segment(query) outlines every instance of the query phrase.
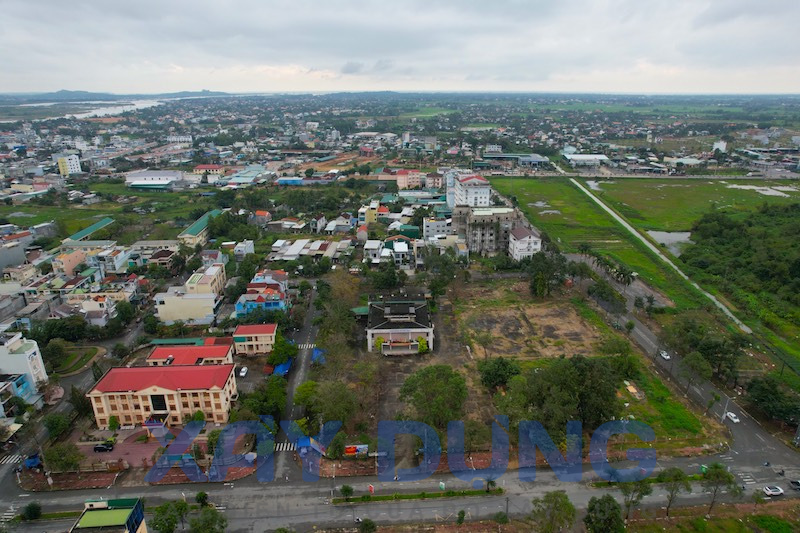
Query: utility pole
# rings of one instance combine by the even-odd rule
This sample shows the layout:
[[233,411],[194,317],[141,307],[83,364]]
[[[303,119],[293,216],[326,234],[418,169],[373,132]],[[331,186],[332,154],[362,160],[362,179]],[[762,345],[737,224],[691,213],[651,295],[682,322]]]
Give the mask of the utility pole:
[[509,506],[509,497],[507,497],[505,498],[506,502],[506,507],[505,511],[507,517],[508,516]]
[[728,406],[730,399],[730,397],[726,396],[726,401],[725,406],[722,413],[721,420],[721,421],[725,421],[724,420],[728,411]]

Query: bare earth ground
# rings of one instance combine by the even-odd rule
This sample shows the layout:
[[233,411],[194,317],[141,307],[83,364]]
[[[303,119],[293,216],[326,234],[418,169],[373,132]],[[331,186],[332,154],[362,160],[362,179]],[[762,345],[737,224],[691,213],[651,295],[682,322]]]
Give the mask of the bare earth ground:
[[[578,354],[591,355],[595,344],[601,340],[601,336],[595,327],[581,318],[570,302],[557,297],[544,301],[536,301],[526,296],[528,289],[526,282],[518,282],[511,287],[511,291],[518,297],[507,305],[492,305],[490,310],[479,303],[489,301],[501,302],[509,288],[490,286],[473,286],[468,289],[469,296],[458,319],[459,325],[474,333],[489,331],[494,339],[487,351],[489,357],[514,357],[521,360],[558,357],[562,355],[572,356]],[[476,356],[485,357],[483,347],[476,347]]]

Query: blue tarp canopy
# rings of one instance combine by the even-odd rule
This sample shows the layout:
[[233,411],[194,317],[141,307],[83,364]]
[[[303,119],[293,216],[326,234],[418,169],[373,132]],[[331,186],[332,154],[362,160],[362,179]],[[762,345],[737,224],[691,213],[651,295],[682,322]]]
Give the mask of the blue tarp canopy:
[[325,350],[318,348],[314,348],[312,352],[312,363],[325,364],[326,360],[324,356]]
[[288,361],[275,367],[273,373],[275,375],[286,376],[291,368],[293,359],[292,361],[291,357]]

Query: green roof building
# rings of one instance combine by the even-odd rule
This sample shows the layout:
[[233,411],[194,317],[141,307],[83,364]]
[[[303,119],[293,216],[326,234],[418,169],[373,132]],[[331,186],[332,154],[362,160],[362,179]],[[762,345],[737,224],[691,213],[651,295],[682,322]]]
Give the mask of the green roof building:
[[113,218],[106,217],[101,220],[78,232],[72,235],[64,240],[80,241],[85,240],[94,233],[101,229],[105,228],[114,222]]
[[145,522],[143,504],[139,498],[128,498],[127,499],[91,500],[86,500],[84,511],[70,530],[70,532],[92,532],[147,533],[147,527]]
[[220,215],[223,211],[216,209],[205,214],[178,235],[178,241],[193,249],[197,244],[204,245],[208,242],[209,235],[208,226],[210,219]]

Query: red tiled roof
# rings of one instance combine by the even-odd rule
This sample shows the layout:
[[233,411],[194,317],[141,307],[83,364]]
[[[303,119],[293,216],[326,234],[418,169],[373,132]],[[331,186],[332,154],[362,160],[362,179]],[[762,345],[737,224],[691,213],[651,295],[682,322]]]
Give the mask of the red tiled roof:
[[199,359],[222,358],[226,356],[230,349],[230,345],[203,345],[201,346],[160,346],[156,347],[147,359],[148,361],[155,360],[165,360],[172,356],[174,365],[195,365]]
[[385,206],[380,206],[377,211],[379,213],[387,213],[389,212],[389,208]]
[[270,335],[275,334],[277,326],[276,324],[258,324],[254,325],[239,325],[234,332],[234,336],[243,335]]
[[29,231],[18,232],[20,233],[10,234],[2,237],[2,239],[8,241],[20,239],[31,235],[31,231]]
[[204,345],[229,346],[233,344],[233,337],[209,337],[204,339]]
[[111,368],[95,386],[92,390],[103,393],[116,392],[140,391],[151,387],[158,387],[173,391],[180,390],[206,390],[216,388],[223,389],[234,369],[233,363],[225,365],[209,365],[186,367],[177,366],[125,367]]
[[255,216],[268,216],[270,215],[269,211],[263,210],[256,210],[255,214],[257,215]]

